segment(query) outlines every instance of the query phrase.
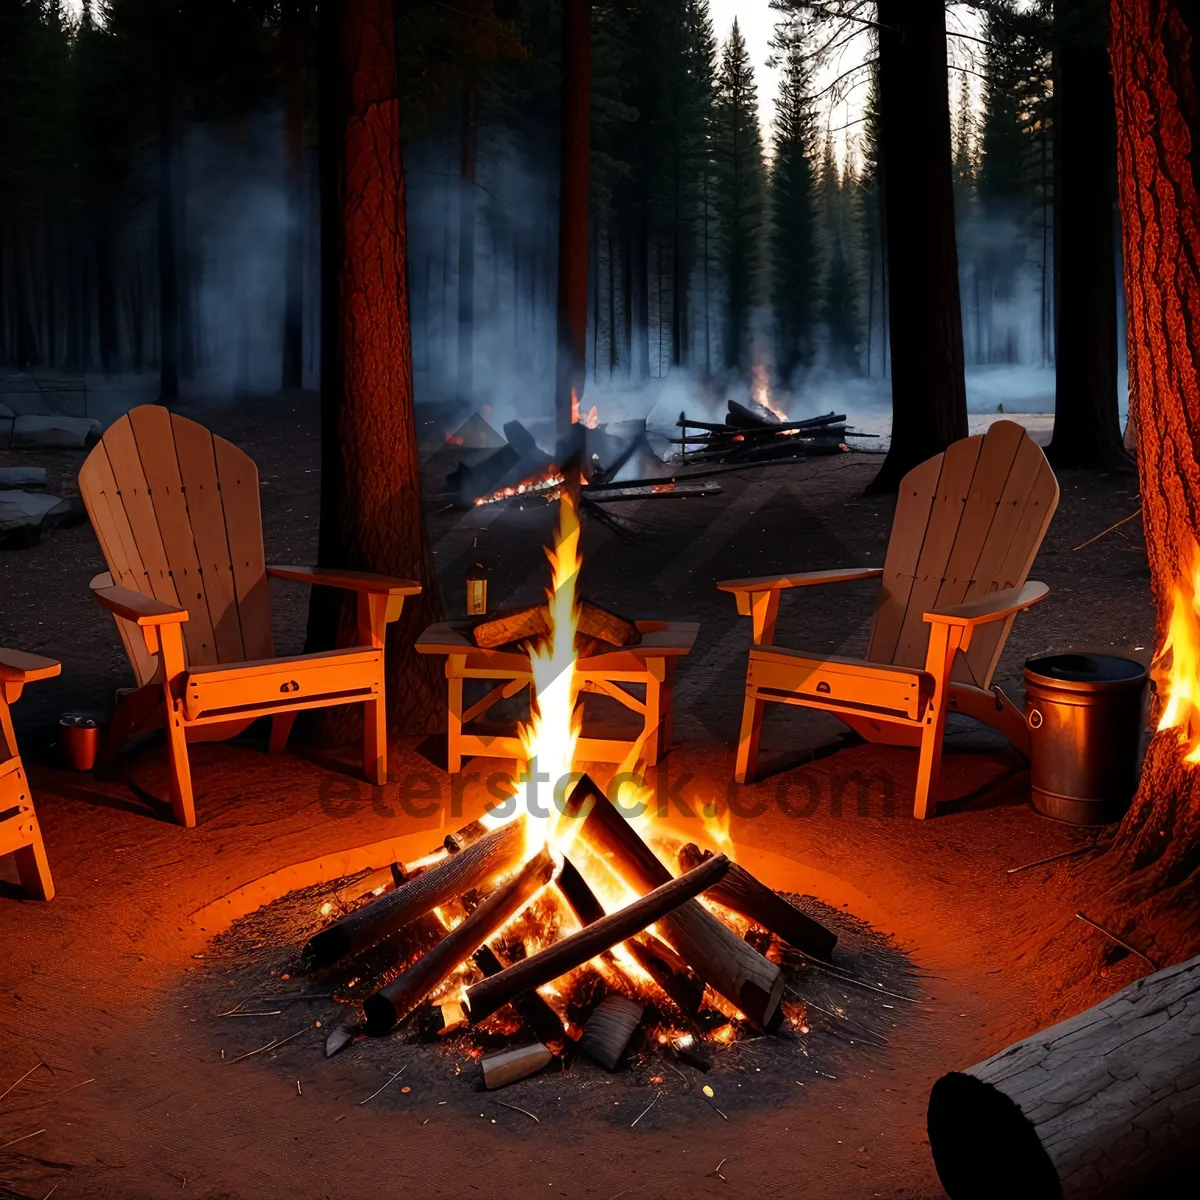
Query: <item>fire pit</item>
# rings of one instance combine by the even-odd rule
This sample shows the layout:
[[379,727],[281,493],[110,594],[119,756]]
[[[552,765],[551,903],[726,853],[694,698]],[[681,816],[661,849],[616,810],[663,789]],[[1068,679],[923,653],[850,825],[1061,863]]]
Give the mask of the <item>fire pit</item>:
[[[474,1091],[497,1092],[497,1103],[544,1119],[558,1104],[630,1126],[652,1101],[667,1100],[645,1124],[686,1105],[702,1103],[722,1114],[739,1106],[776,1104],[783,1093],[839,1076],[865,1050],[879,1049],[900,1022],[915,1018],[916,978],[906,958],[860,920],[808,896],[778,895],[777,900],[838,939],[832,962],[810,957],[708,898],[700,902],[713,917],[743,930],[782,973],[782,1021],[768,1037],[697,981],[666,944],[652,935],[635,938],[535,991],[524,992],[483,1019],[473,1020],[462,999],[500,981],[515,964],[529,970],[549,938],[551,948],[594,927],[575,915],[568,893],[579,902],[578,873],[565,866],[557,881],[465,963],[447,986],[418,1005],[385,1036],[371,1036],[368,998],[407,973],[446,939],[446,926],[461,928],[466,907],[450,903],[368,948],[305,976],[313,942],[330,929],[330,915],[355,916],[401,891],[388,869],[299,889],[243,917],[215,939],[190,981],[188,1004],[195,1011],[212,1011],[212,1039],[226,1060],[268,1063],[288,1079],[305,1074],[305,1093],[330,1031],[339,1054],[320,1074],[325,1092],[335,1078],[349,1101],[414,1106],[426,1118],[448,1104],[476,1118],[483,1100]],[[468,852],[482,827],[474,825],[447,840],[462,849],[441,848],[400,870],[399,877],[417,882],[435,866]],[[678,870],[704,857],[700,848],[676,841]],[[377,1100],[372,1093],[395,1080]],[[660,855],[671,842],[654,843]]]

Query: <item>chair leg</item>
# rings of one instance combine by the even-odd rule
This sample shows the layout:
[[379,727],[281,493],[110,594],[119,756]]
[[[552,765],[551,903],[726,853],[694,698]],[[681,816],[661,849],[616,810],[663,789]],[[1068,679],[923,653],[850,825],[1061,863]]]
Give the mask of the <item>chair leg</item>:
[[956,655],[963,639],[963,631],[960,627],[937,623],[931,629],[925,669],[934,677],[934,688],[922,729],[914,809],[914,816],[920,820],[935,815],[937,793],[950,691],[950,676]]
[[453,775],[460,772],[462,764],[461,739],[463,704],[463,679],[458,677],[449,677],[448,682],[447,765],[447,772]]
[[20,882],[23,888],[37,899],[48,901],[54,897],[54,885],[39,826],[35,818],[33,822],[33,839],[31,843],[14,851],[14,858]]
[[934,816],[936,812],[936,796],[939,782],[946,717],[946,712],[943,706],[939,713],[930,717],[922,732],[914,807],[914,817],[921,819]]
[[663,737],[662,689],[660,681],[651,673],[646,683],[645,740],[643,745],[642,758],[646,767],[656,767],[660,753],[665,753],[666,747]]
[[181,714],[169,705],[167,722],[171,804],[177,821],[186,827],[193,828],[196,823],[194,800],[184,724]]
[[755,690],[748,688],[745,695],[735,770],[735,781],[742,784],[752,781],[756,770],[760,736],[766,701],[759,699]]
[[386,743],[386,708],[384,700],[380,697],[366,702],[363,707],[364,711],[363,765],[364,773],[368,781],[377,786],[381,786],[387,782]]
[[116,772],[121,753],[132,738],[143,730],[163,704],[163,694],[161,684],[149,683],[127,694],[120,699],[101,741],[94,774],[101,779],[112,778]]
[[268,746],[268,752],[274,754],[280,753],[286,750],[291,731],[299,713],[291,712],[278,714],[271,718],[271,728]]

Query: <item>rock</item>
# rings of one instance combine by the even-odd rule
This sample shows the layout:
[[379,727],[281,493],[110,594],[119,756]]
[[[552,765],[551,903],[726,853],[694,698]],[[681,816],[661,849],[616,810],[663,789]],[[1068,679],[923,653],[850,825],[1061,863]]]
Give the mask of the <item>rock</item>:
[[11,443],[13,447],[49,446],[67,448],[89,448],[99,441],[102,430],[99,422],[91,418],[52,415],[48,416],[17,416],[12,424]]
[[81,497],[77,494],[61,499],[57,505],[46,513],[42,522],[42,529],[49,529],[63,527],[74,527],[85,523],[88,519],[87,512]]
[[44,487],[46,483],[46,467],[2,467],[0,471],[0,490],[13,489],[27,487]]
[[33,546],[39,541],[42,522],[49,512],[60,506],[60,497],[39,495],[19,490],[0,491],[0,542],[8,546]]
[[16,414],[13,409],[6,404],[0,402],[0,420],[11,420],[15,418]]

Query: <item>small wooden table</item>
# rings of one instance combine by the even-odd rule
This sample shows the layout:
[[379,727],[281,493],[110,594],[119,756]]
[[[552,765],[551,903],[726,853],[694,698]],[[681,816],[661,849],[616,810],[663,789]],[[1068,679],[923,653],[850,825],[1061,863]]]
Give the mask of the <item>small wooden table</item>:
[[[636,621],[643,638],[639,644],[577,660],[576,669],[583,690],[607,695],[644,718],[642,731],[633,741],[579,737],[576,754],[581,761],[619,763],[641,742],[640,758],[648,767],[656,764],[660,753],[665,754],[671,742],[673,710],[672,688],[675,660],[691,651],[700,625],[695,622]],[[483,715],[500,700],[517,694],[533,681],[528,654],[510,650],[477,648],[471,637],[472,622],[464,621],[436,623],[424,631],[415,646],[419,653],[446,656],[446,674],[449,684],[448,771],[458,773],[465,755],[521,759],[524,752],[518,736],[487,736],[464,732],[462,728]],[[500,680],[484,697],[464,710],[463,686],[466,679]],[[645,685],[645,701],[631,694],[622,684]]]

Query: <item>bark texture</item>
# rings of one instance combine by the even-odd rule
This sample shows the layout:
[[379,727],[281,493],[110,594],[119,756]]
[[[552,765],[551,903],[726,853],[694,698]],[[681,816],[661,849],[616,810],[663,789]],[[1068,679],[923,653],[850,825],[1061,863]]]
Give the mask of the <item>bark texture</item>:
[[1184,1194],[1172,1186],[1194,1161],[1200,1129],[1200,957],[1139,980],[1091,1009],[1015,1044],[965,1072],[945,1075],[933,1086],[928,1113],[929,1147],[950,1200],[996,1196],[1074,1200]]
[[588,302],[588,211],[590,168],[591,0],[562,0],[563,41],[562,132],[557,320],[556,420],[559,443],[565,443],[571,434],[571,391],[582,401],[585,381]]
[[[396,93],[395,23],[392,0],[329,0],[322,13],[321,179],[322,187],[322,481],[319,562],[324,566],[371,570],[421,581],[424,591],[405,602],[402,619],[389,627],[387,643],[387,698],[393,733],[430,732],[438,727],[445,702],[443,680],[434,659],[416,654],[412,644],[426,625],[443,617],[433,558],[424,525],[413,401],[411,345],[406,265],[405,184],[400,148],[400,111]],[[353,627],[353,599],[314,588],[309,627],[310,647],[319,650],[348,637]]]
[[[1124,256],[1132,419],[1135,424],[1148,559],[1157,609],[1158,642],[1161,646],[1172,608],[1173,585],[1191,571],[1200,525],[1200,300],[1200,200],[1195,139],[1200,123],[1193,65],[1193,32],[1200,14],[1179,0],[1113,0],[1111,38]],[[1120,879],[1105,899],[1112,927],[1160,963],[1180,961],[1200,949],[1200,906],[1196,900],[1200,857],[1200,774],[1195,766],[1184,766],[1176,731],[1157,733],[1149,748],[1138,791],[1106,863]]]
[[952,182],[945,11],[942,0],[878,0],[877,11],[879,50],[880,142],[886,228],[893,411],[892,440],[885,462],[870,491],[894,492],[905,472],[967,435],[964,364]]
[[1117,302],[1113,212],[1115,197],[1116,156],[1112,83],[1105,43],[1105,0],[1089,0],[1068,13],[1056,6],[1056,38],[1054,47],[1055,232],[1057,298],[1055,424],[1047,455],[1055,467],[1119,467],[1132,465],[1122,446],[1117,393]]

